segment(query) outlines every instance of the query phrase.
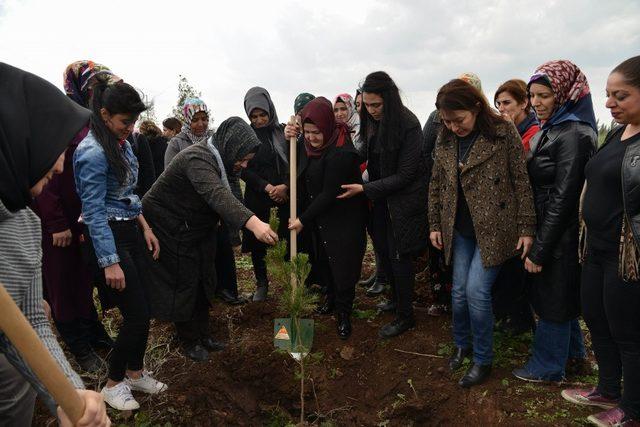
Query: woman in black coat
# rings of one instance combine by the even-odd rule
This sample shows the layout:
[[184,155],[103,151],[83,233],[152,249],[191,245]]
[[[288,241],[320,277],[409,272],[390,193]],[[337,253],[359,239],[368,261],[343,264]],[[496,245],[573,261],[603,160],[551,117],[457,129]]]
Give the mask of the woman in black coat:
[[397,86],[385,72],[374,72],[367,76],[362,87],[364,107],[361,111],[361,134],[363,142],[363,152],[368,162],[369,183],[353,183],[341,186],[346,190],[339,198],[349,198],[363,193],[373,204],[371,217],[374,245],[380,253],[382,263],[393,289],[391,305],[396,310],[396,319],[381,328],[379,334],[383,339],[401,334],[415,325],[412,303],[415,276],[413,264],[413,258],[427,247],[428,238],[427,215],[427,179],[422,152],[422,134],[420,124],[414,114],[403,106]]
[[[361,181],[359,166],[360,158],[350,140],[347,126],[336,123],[331,103],[325,98],[319,97],[308,103],[301,113],[301,120],[304,136],[304,144],[300,154],[298,165],[299,198],[302,206],[302,212],[288,227],[299,233],[303,228],[310,233],[314,248],[314,270],[318,272],[321,285],[327,288],[327,307],[336,309],[338,317],[337,331],[340,338],[346,339],[351,333],[350,317],[355,293],[355,286],[359,278],[366,244],[366,235],[365,231],[367,211],[366,200],[363,195],[347,199],[338,199],[343,184]],[[287,126],[287,135],[296,136],[292,126]]]
[[530,274],[530,301],[539,319],[535,334],[532,356],[524,367],[513,371],[515,376],[526,381],[559,381],[563,379],[568,359],[584,359],[585,351],[579,324],[580,267],[578,261],[579,213],[579,202],[584,182],[584,167],[594,151],[597,139],[595,118],[587,79],[577,66],[569,61],[560,60],[547,62],[539,67],[529,81],[528,90],[531,103],[542,129],[530,140],[530,150],[527,155],[529,175],[533,190],[537,221],[536,234],[533,245],[525,261],[525,268]]
[[207,360],[207,350],[218,350],[222,346],[211,339],[208,325],[208,307],[215,294],[215,270],[214,263],[218,225],[221,219],[225,224],[239,228],[244,227],[253,233],[257,239],[268,244],[274,244],[278,237],[232,194],[225,170],[239,171],[253,157],[259,142],[250,127],[240,118],[234,117],[222,122],[215,135],[207,140],[199,142],[179,152],[170,163],[142,201],[150,225],[163,245],[162,253],[156,262],[149,260],[150,283],[149,295],[153,316],[161,320],[175,322],[178,334],[188,356],[195,360]]
[[[284,126],[278,122],[278,118],[275,108],[268,92],[264,88],[254,87],[247,92],[244,101],[245,110],[253,128],[261,143],[254,158],[250,161],[247,168],[242,171],[241,177],[246,183],[244,199],[246,207],[253,211],[263,221],[269,222],[271,207],[276,207],[280,224],[278,234],[285,239],[288,234],[286,230],[288,215],[288,195],[289,169],[287,157],[288,150],[283,131]],[[243,252],[250,252],[257,285],[252,301],[265,301],[268,290],[267,266],[265,261],[266,251],[266,245],[254,238],[251,233],[244,233],[242,247]]]

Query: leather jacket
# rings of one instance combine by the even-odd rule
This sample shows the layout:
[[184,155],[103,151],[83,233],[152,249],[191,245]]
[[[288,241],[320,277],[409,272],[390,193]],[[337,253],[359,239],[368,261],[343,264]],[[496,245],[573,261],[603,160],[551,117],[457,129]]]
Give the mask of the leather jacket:
[[585,179],[584,170],[586,164],[596,149],[597,134],[589,125],[579,122],[566,122],[540,131],[530,141],[530,151],[527,156],[529,173],[533,190],[538,225],[533,246],[528,256],[535,264],[542,265],[550,261],[552,257],[557,259],[575,253],[576,259],[578,254],[579,202]]

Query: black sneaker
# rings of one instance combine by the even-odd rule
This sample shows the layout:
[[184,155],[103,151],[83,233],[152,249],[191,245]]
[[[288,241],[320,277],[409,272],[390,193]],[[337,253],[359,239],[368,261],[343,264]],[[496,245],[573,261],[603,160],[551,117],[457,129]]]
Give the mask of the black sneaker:
[[98,372],[105,362],[91,349],[81,355],[76,355],[75,358],[76,361],[83,371],[90,373]]
[[413,317],[407,318],[402,317],[398,317],[391,322],[383,326],[379,331],[379,336],[382,338],[389,338],[394,337],[400,335],[410,329],[415,327],[415,321]]
[[186,356],[195,361],[200,362],[208,360],[209,354],[207,350],[203,346],[199,344],[194,344],[189,346],[184,347],[184,352]]

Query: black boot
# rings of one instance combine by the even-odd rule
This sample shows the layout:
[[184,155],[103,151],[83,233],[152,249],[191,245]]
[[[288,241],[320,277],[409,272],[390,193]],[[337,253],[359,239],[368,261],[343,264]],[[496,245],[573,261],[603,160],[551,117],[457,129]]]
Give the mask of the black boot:
[[337,331],[339,338],[343,339],[347,339],[351,334],[352,329],[350,319],[349,313],[338,313]]
[[361,280],[357,282],[357,286],[369,287],[373,284],[376,279],[377,275],[377,271],[374,271],[369,277]]
[[105,363],[90,347],[87,352],[83,354],[74,354],[74,358],[83,371],[90,373],[98,372]]
[[383,326],[379,331],[379,336],[382,338],[389,338],[394,337],[400,335],[410,329],[415,327],[415,321],[413,317],[398,317],[391,322]]
[[220,289],[216,294],[216,296],[220,298],[221,300],[230,305],[238,305],[243,304],[243,300],[242,300],[236,296],[228,289]]
[[256,291],[254,292],[253,299],[251,299],[255,302],[262,302],[266,300],[268,292],[268,283],[258,283],[257,286]]
[[480,365],[475,363],[466,373],[461,379],[458,384],[462,387],[467,388],[483,383],[489,376],[491,372],[492,368],[492,364],[486,365]]
[[368,288],[366,292],[367,296],[375,296],[380,294],[384,292],[387,283],[380,280],[376,278],[375,282]]
[[395,311],[397,306],[395,302],[391,300],[386,300],[376,305],[377,309],[383,312],[390,312]]
[[456,371],[461,367],[463,363],[465,358],[470,356],[472,353],[472,349],[470,348],[465,349],[461,348],[456,348],[453,354],[449,360],[449,367],[451,371]]

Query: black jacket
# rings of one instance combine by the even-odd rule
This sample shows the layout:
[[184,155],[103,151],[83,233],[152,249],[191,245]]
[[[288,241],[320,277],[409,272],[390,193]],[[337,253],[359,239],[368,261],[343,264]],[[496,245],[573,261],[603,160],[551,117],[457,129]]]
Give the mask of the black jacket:
[[215,291],[215,271],[214,266],[216,234],[219,222],[223,220],[229,227],[241,228],[253,214],[223,185],[221,178],[221,171],[208,147],[204,144],[195,144],[179,152],[143,199],[143,208],[146,219],[158,238],[162,249],[158,260],[154,261],[148,256],[147,282],[150,306],[154,317],[167,321],[185,321],[191,319],[201,286],[209,300],[213,299]]
[[[386,200],[390,216],[397,249],[400,254],[408,254],[417,253],[427,247],[428,237],[427,201],[428,193],[426,169],[422,152],[423,138],[419,121],[412,112],[405,108],[401,124],[402,133],[397,149],[385,149],[380,154],[380,179],[364,184],[364,191],[366,196],[375,203]],[[372,155],[371,140],[374,136],[368,135],[369,141],[364,142],[364,149],[369,159]]]
[[527,156],[529,173],[534,195],[537,220],[537,226],[535,240],[528,257],[535,263],[543,267],[541,273],[531,275],[532,285],[531,292],[532,304],[538,315],[546,320],[560,322],[571,320],[579,315],[579,278],[580,270],[578,260],[579,222],[579,202],[585,179],[584,172],[585,165],[596,149],[597,134],[588,124],[577,122],[567,122],[539,131],[530,141],[531,149]]
[[135,194],[138,195],[141,200],[156,180],[156,175],[152,153],[147,138],[143,135],[137,132],[132,134],[127,138],[132,147],[132,150],[138,161],[139,165],[138,179]]
[[335,198],[342,192],[341,185],[362,182],[359,166],[360,160],[357,152],[350,142],[341,147],[330,147],[318,159],[308,159],[305,149],[299,150],[298,165],[298,179],[301,197],[302,212],[299,217],[307,232],[318,233],[313,240],[323,246],[329,259],[332,275],[337,287],[348,286],[355,286],[359,277],[366,244],[367,201],[363,194],[343,200]]
[[164,170],[164,159],[168,144],[168,139],[161,135],[154,137],[147,137],[148,142],[150,149],[154,166],[155,176],[155,180],[161,175]]

